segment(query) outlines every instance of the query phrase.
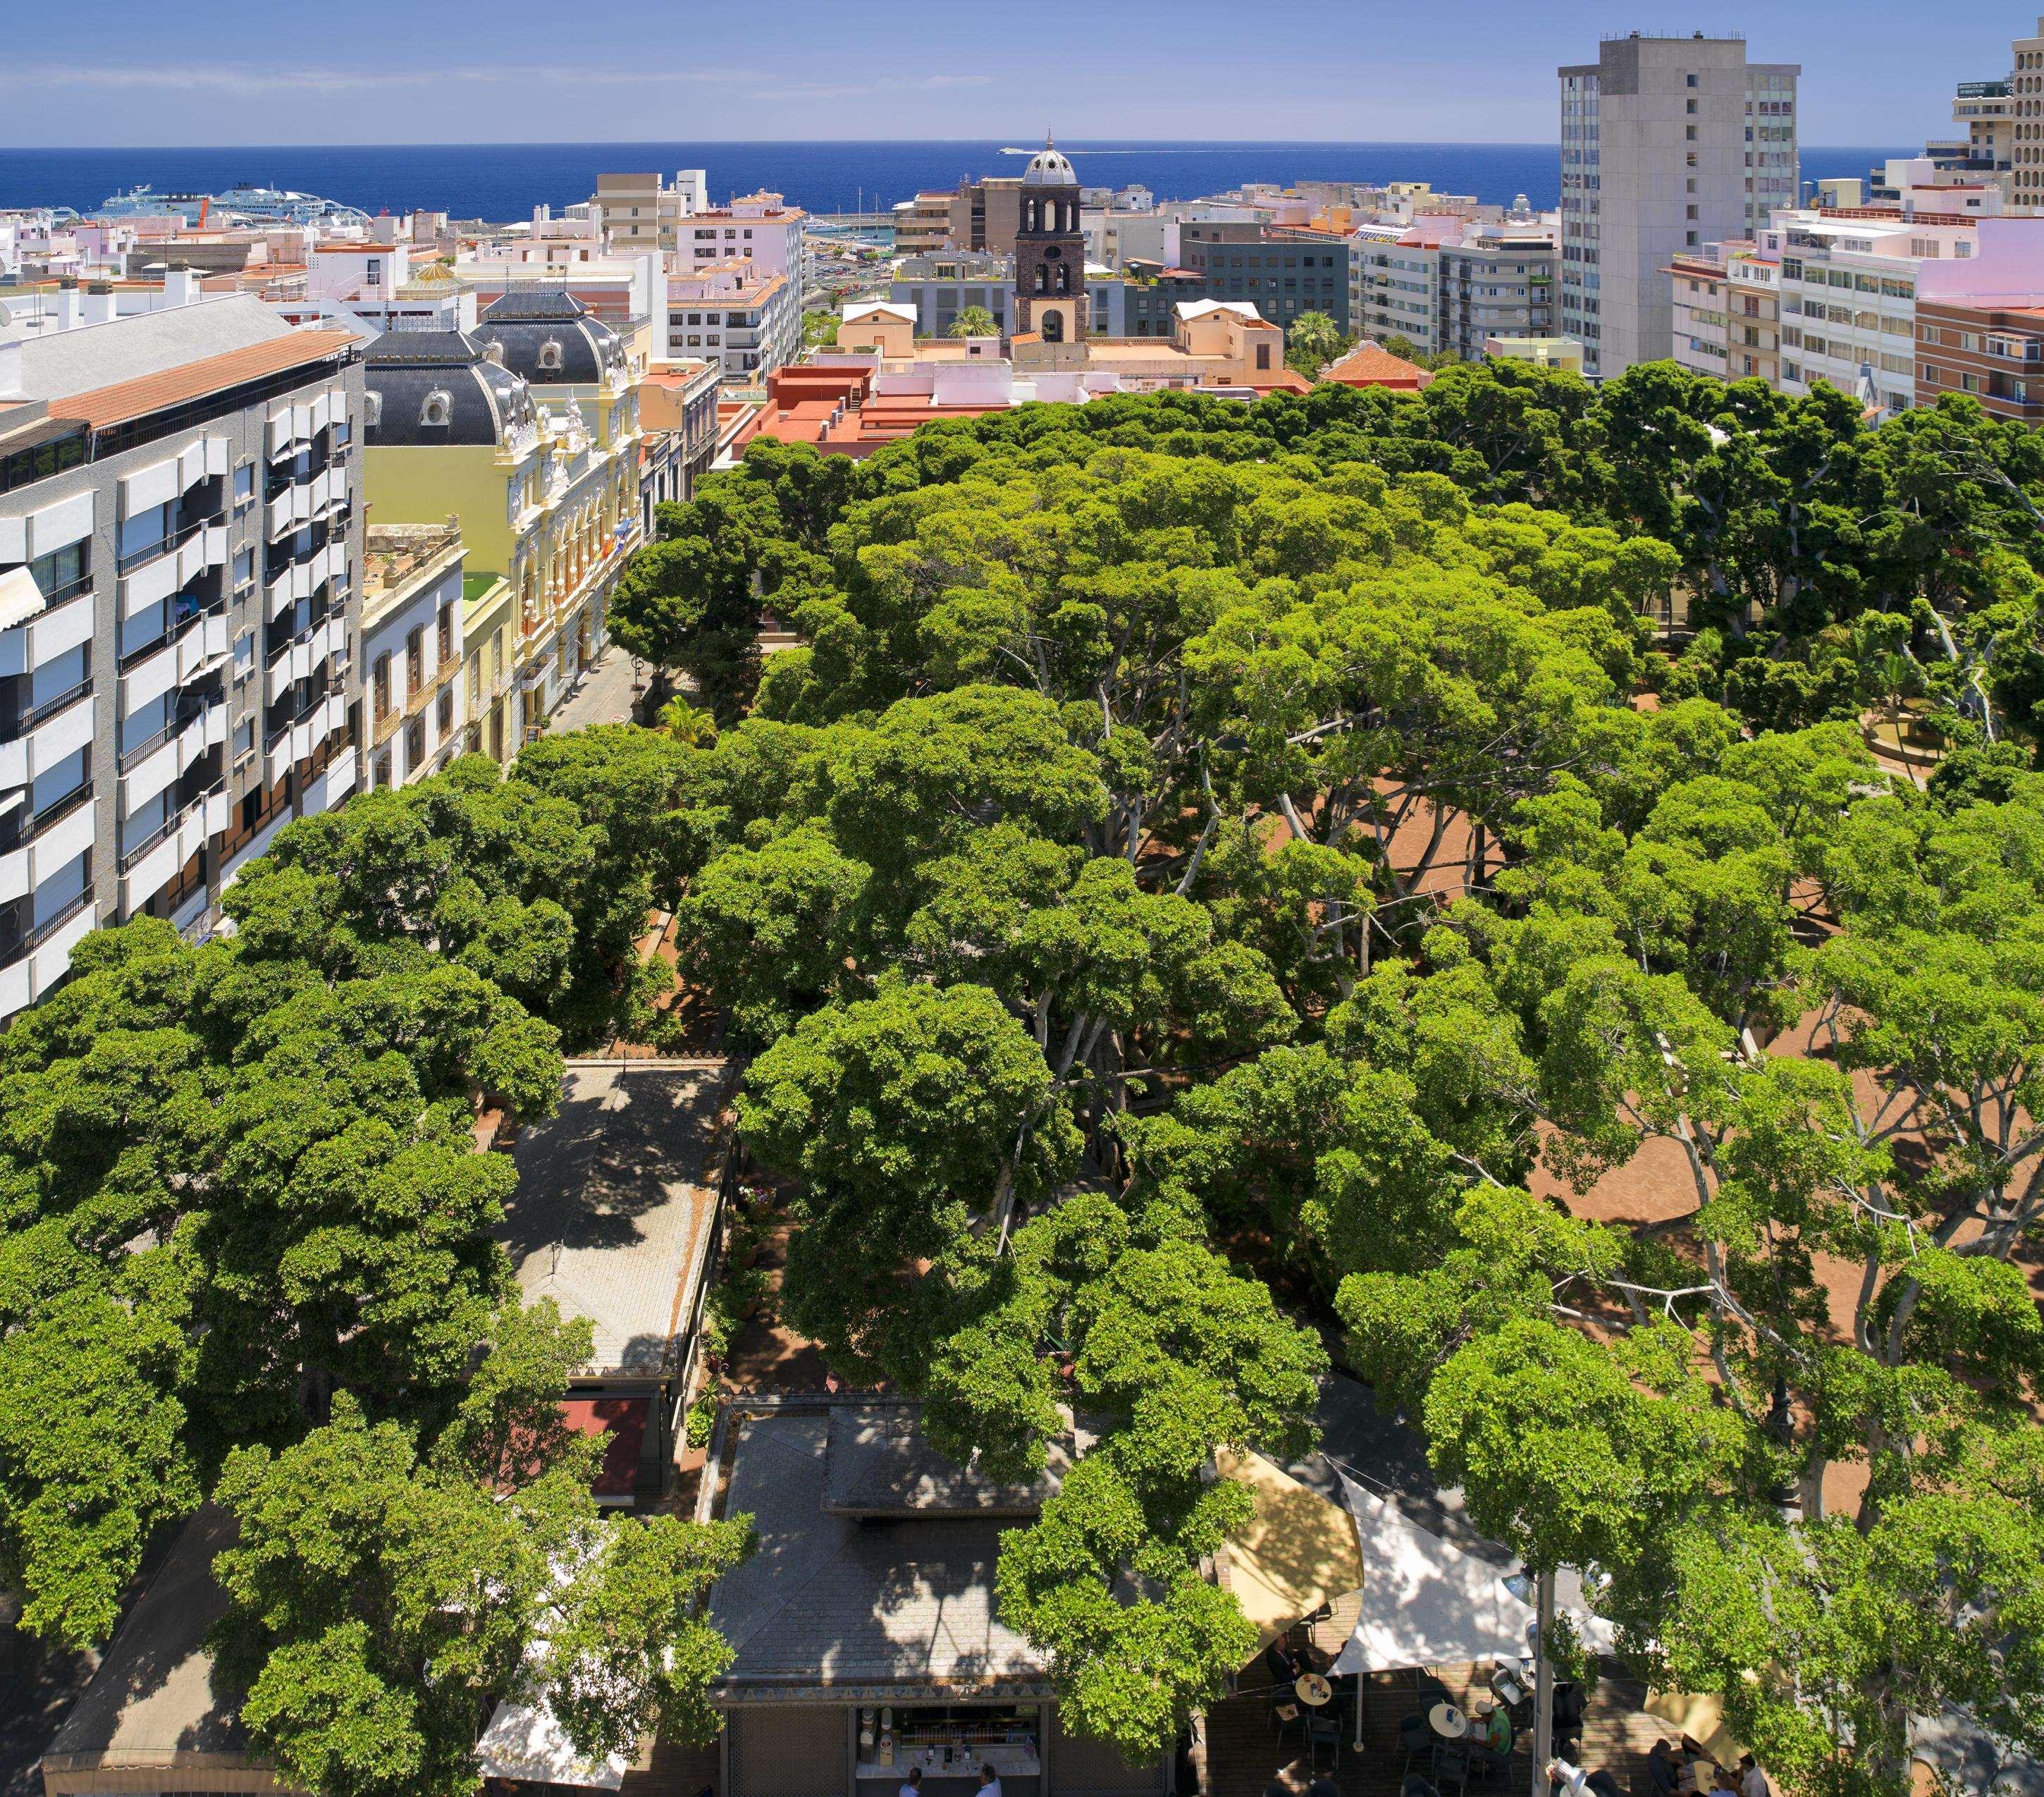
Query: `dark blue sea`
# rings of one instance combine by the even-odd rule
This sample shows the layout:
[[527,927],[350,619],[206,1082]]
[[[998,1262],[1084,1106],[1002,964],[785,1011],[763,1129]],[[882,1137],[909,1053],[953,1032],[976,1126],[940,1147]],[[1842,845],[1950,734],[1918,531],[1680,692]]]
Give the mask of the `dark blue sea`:
[[[560,206],[590,198],[599,171],[705,167],[715,199],[769,187],[815,212],[840,212],[892,204],[925,188],[952,188],[961,177],[1020,173],[1026,148],[991,141],[463,144],[90,149],[0,148],[0,207],[56,204],[90,211],[117,190],[144,182],[163,191],[218,191],[240,180],[314,193],[373,212],[424,208],[504,222],[528,216],[535,203]],[[1088,185],[1146,185],[1161,199],[1185,199],[1256,181],[1409,179],[1503,205],[1522,192],[1540,208],[1558,203],[1560,164],[1556,144],[1093,142],[1064,145]],[[1884,157],[1921,152],[1865,148],[1804,148],[1803,179],[1862,175]]]

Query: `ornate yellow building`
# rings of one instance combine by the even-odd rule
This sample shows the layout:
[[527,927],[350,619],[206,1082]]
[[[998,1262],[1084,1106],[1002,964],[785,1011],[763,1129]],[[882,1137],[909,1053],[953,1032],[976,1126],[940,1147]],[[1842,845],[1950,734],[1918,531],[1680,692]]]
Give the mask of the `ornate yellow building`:
[[544,729],[548,716],[604,647],[610,591],[640,535],[639,375],[620,338],[569,294],[521,289],[494,302],[471,333],[391,331],[367,350],[366,494],[375,522],[433,522],[458,515],[467,552],[463,690],[471,743],[502,760]]

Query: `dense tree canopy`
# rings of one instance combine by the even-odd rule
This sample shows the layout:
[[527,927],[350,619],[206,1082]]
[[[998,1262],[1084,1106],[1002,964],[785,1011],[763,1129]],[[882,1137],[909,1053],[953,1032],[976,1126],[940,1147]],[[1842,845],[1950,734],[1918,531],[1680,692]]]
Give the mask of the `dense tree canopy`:
[[[222,1660],[252,1692],[251,1724],[298,1774],[354,1797],[454,1791],[474,1707],[525,1667],[584,1743],[616,1745],[650,1718],[691,1728],[719,1648],[687,1611],[743,1532],[591,1531],[567,1444],[542,1426],[559,1328],[517,1310],[484,1237],[504,1176],[468,1138],[477,1101],[535,1114],[552,1100],[557,1042],[654,1029],[659,985],[633,948],[651,910],[674,910],[681,959],[747,1061],[740,1128],[794,1196],[784,1310],[845,1375],[916,1395],[941,1449],[1025,1473],[1081,1418],[1083,1451],[1038,1521],[1004,1537],[998,1604],[1053,1666],[1067,1723],[1143,1756],[1165,1748],[1254,1651],[1254,1631],[1201,1566],[1250,1512],[1217,1456],[1301,1449],[1331,1345],[1417,1426],[1476,1522],[1543,1572],[1576,1565],[1646,1676],[1712,1693],[1791,1797],[1900,1797],[1918,1719],[1956,1703],[2004,1742],[2044,1750],[2044,1333],[2034,1284],[2044,1206],[2038,1045],[2044,1033],[2044,773],[2038,773],[2044,445],[1962,398],[1875,427],[1829,389],[1800,400],[1650,365],[1604,386],[1507,363],[1445,369],[1425,391],[1108,398],[931,425],[861,462],[765,441],[663,520],[617,595],[620,639],[690,679],[712,718],[555,739],[294,828],[233,890],[234,939],[193,950],[148,924],[90,941],[73,983],[0,1041],[0,1567],[46,1632],[100,1639],[152,1526],[217,1491],[241,1521]],[[1872,753],[1880,727],[1944,748],[1934,776]],[[762,661],[768,617],[800,641]]]
[[[801,638],[745,682],[708,683],[724,728],[680,775],[683,946],[754,1060],[740,1111],[753,1152],[798,1184],[786,1307],[844,1372],[918,1392],[944,1446],[1015,1470],[1036,1465],[1067,1412],[1099,1418],[1099,1440],[1001,1565],[1002,1611],[1051,1658],[1072,1725],[1151,1751],[1247,1657],[1240,1619],[1193,1569],[1244,1516],[1244,1494],[1203,1472],[1219,1448],[1284,1450],[1301,1439],[1325,1332],[1417,1424],[1478,1522],[1538,1567],[1594,1566],[1599,1604],[1650,1674],[1723,1695],[1738,1728],[1794,1791],[1900,1791],[1915,1718],[1953,1700],[2012,1741],[2044,1741],[2044,1690],[2032,1665],[2044,1330],[2027,1282],[2041,1205],[2031,1050],[2040,977],[2028,947],[2044,776],[2031,773],[2040,451],[1964,402],[1873,429],[1836,394],[1800,401],[1651,367],[1605,387],[1504,365],[1448,370],[1417,397],[1320,388],[1246,406],[1166,394],[938,425],[856,465],[775,445],[715,483],[675,537],[715,530],[749,572],[724,588],[747,629],[768,602]],[[1931,791],[1873,759],[1859,727],[1906,704],[1952,746]],[[1638,1221],[1600,1222],[1570,1199],[1631,1163],[1681,1168]],[[1775,1615],[1809,1657],[1807,1678],[1769,1652]],[[689,668],[714,628],[682,621],[674,660]]]
[[649,1726],[705,1734],[705,1685],[728,1657],[697,1603],[718,1571],[749,1549],[748,1525],[600,1519],[590,1493],[595,1444],[562,1426],[558,1406],[569,1373],[590,1357],[589,1326],[522,1308],[494,1233],[517,1178],[509,1156],[478,1149],[478,1110],[530,1121],[552,1112],[562,1086],[559,1017],[580,1033],[630,1012],[632,939],[659,886],[678,876],[671,795],[679,744],[623,731],[538,746],[516,778],[471,760],[439,779],[289,826],[227,895],[233,931],[198,948],[150,919],[88,937],[73,952],[71,979],[0,1040],[0,1577],[22,1595],[24,1626],[77,1648],[105,1642],[153,1533],[212,1497],[239,1526],[215,1569],[229,1601],[217,1637],[217,1683],[290,1781],[340,1797],[453,1797],[476,1787],[474,1745],[494,1702],[524,1691],[545,1696],[585,1753],[630,1752]]

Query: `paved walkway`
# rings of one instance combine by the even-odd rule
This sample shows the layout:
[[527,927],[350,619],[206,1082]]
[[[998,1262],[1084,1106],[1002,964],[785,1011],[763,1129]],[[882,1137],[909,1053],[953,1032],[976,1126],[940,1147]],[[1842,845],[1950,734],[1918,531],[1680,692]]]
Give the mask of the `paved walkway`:
[[607,646],[594,665],[586,673],[578,691],[555,707],[548,723],[548,733],[559,733],[596,725],[630,721],[632,698],[632,659],[623,649],[613,645]]

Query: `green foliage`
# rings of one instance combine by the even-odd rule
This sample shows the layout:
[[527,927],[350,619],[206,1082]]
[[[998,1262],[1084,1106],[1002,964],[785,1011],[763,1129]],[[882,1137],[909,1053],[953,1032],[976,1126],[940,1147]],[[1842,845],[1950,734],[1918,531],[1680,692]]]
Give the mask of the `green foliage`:
[[993,314],[983,306],[972,306],[962,309],[947,333],[954,339],[999,335],[999,325]]

